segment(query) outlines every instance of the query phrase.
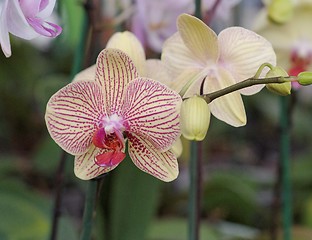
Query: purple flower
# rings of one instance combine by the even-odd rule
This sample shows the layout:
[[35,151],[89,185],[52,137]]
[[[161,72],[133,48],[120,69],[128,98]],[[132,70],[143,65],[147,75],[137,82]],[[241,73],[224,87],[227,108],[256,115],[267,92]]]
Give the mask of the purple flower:
[[41,35],[48,37],[56,37],[61,33],[62,29],[61,27],[53,23],[45,21],[52,13],[56,0],[6,0],[1,4],[0,23],[0,42],[2,50],[7,58],[11,56],[11,47],[10,43],[9,34],[10,33],[18,37],[28,40],[32,39]]

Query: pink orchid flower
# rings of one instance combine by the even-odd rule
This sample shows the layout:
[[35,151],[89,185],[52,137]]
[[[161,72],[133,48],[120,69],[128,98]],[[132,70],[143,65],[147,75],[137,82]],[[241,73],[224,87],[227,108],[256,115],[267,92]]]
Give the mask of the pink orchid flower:
[[7,58],[11,56],[11,48],[10,44],[9,33],[21,38],[28,40],[32,39],[41,35],[48,37],[56,37],[61,33],[62,29],[61,27],[53,23],[47,22],[43,20],[50,16],[52,12],[55,5],[55,0],[6,0],[1,4],[0,23],[0,42],[2,50]]
[[177,158],[170,149],[172,145],[180,135],[179,113],[182,100],[179,95],[164,85],[151,79],[139,77],[137,70],[129,56],[118,49],[105,49],[99,54],[96,65],[95,80],[81,80],[71,83],[60,90],[52,96],[47,105],[46,116],[46,122],[49,133],[59,146],[69,153],[75,156],[75,165],[74,170],[77,177],[85,180],[94,178],[115,168],[125,159],[126,142],[128,142],[128,152],[131,159],[138,168],[164,181],[171,181],[177,177],[178,173]]

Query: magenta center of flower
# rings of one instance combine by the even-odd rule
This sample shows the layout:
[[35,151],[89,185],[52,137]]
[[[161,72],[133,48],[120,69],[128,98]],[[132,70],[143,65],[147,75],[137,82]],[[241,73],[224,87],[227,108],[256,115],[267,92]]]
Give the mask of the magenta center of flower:
[[95,163],[100,166],[107,167],[112,167],[120,163],[125,157],[125,153],[123,152],[125,147],[125,140],[123,134],[125,128],[123,124],[123,119],[117,115],[115,113],[109,117],[105,116],[98,124],[98,128],[94,134],[92,140],[94,145],[99,148],[108,150],[102,154],[98,155],[95,159]]

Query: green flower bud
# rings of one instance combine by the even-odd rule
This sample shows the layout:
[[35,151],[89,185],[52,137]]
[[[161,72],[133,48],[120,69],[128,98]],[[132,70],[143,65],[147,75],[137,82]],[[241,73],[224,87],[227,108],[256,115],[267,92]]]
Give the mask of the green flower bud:
[[302,72],[298,74],[298,80],[299,84],[304,86],[312,84],[312,72]]
[[194,96],[190,98],[183,101],[181,108],[181,114],[180,114],[182,134],[186,139],[200,141],[204,139],[206,135],[209,126],[210,120],[210,112],[209,107],[205,100],[198,96]]
[[[276,94],[283,96],[289,95],[291,92],[291,84],[290,82],[287,82],[283,83],[276,83],[266,84],[267,89]],[[288,73],[282,68],[277,66],[272,69],[266,74],[266,78],[276,77],[280,77],[280,76],[284,77],[288,77]]]
[[293,4],[292,0],[272,0],[269,6],[268,7],[268,15],[270,19],[271,20],[279,24],[283,24],[290,20],[292,18],[293,14]]

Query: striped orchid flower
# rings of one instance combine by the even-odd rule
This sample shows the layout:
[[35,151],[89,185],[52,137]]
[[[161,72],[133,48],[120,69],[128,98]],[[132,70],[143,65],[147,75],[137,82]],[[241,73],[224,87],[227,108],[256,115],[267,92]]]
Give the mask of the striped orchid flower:
[[176,156],[169,149],[180,135],[179,113],[182,100],[179,95],[164,85],[151,79],[138,76],[137,70],[129,56],[120,50],[110,48],[104,50],[99,54],[96,65],[95,79],[74,81],[54,94],[48,102],[45,117],[48,130],[51,136],[62,149],[75,156],[75,162],[74,171],[77,177],[85,180],[94,178],[115,168],[123,161],[126,155],[126,142],[128,145],[128,153],[134,164],[140,169],[164,181],[172,181],[178,176],[178,165]]

